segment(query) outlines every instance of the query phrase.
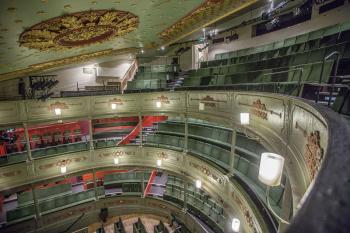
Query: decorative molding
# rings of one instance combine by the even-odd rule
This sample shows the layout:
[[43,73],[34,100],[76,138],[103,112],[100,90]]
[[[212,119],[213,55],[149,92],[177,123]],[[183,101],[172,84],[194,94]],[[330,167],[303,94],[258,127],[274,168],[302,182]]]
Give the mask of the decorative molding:
[[197,164],[193,162],[189,162],[189,165],[194,168],[198,170],[205,175],[215,180],[217,183],[222,184],[224,183],[223,179],[222,179],[212,172],[211,172],[209,168],[205,166]]
[[53,103],[48,106],[48,110],[51,111],[55,111],[53,110],[57,108],[64,109],[69,109],[68,105],[66,103],[62,102],[59,102],[57,101]]
[[234,200],[239,207],[243,214],[245,219],[248,224],[248,225],[251,229],[253,233],[257,233],[259,232],[256,227],[254,223],[253,216],[255,216],[251,212],[243,203],[243,202],[239,196],[234,192],[232,192],[231,195]]
[[302,127],[298,122],[297,120],[295,123],[295,128],[301,131],[302,132],[304,137],[307,137],[307,130]]
[[251,111],[252,114],[264,120],[268,120],[268,113],[272,115],[275,115],[281,118],[282,118],[282,113],[279,113],[274,111],[267,108],[266,104],[265,104],[259,99],[258,98],[255,102],[254,100],[252,104],[243,103],[241,102],[237,103],[240,105],[247,106],[252,108]]
[[321,165],[321,162],[323,158],[324,153],[324,149],[321,147],[320,142],[320,132],[318,131],[312,131],[307,137],[307,142],[305,146],[304,158],[305,158],[310,174],[312,179],[314,179]]
[[217,100],[213,97],[209,95],[204,96],[206,97],[198,98],[190,98],[191,101],[199,101],[201,103],[205,103],[203,104],[207,107],[217,107],[217,104],[220,103],[227,103],[227,101],[223,100]]
[[19,40],[20,46],[41,50],[59,50],[99,43],[114,38],[123,36],[137,28],[139,23],[139,18],[130,12],[115,10],[92,10],[68,14],[50,19],[39,23],[26,30],[20,35]]

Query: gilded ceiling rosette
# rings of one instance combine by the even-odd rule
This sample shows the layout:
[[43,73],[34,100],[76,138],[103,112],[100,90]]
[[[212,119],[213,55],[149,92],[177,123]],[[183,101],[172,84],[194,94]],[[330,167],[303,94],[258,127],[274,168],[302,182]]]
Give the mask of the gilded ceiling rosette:
[[26,47],[41,50],[58,50],[76,47],[98,43],[114,38],[123,36],[135,30],[138,26],[139,22],[139,17],[129,12],[116,10],[92,10],[68,14],[50,19],[37,24],[26,30],[20,35],[19,40],[20,45]]

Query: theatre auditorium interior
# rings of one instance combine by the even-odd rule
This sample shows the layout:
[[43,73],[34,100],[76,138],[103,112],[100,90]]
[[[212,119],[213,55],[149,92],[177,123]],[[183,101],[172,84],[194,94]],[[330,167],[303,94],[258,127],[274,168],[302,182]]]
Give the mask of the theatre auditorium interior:
[[350,233],[350,0],[0,0],[0,233]]

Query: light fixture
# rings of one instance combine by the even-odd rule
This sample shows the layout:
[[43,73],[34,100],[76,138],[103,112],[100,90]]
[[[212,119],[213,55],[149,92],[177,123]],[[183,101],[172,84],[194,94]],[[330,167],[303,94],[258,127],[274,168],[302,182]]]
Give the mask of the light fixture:
[[201,180],[196,180],[195,185],[197,189],[200,189],[202,185],[202,184]]
[[55,115],[57,115],[58,116],[62,114],[62,110],[60,108],[56,108],[54,109]]
[[199,110],[201,111],[205,110],[205,104],[201,102],[199,104]]
[[159,108],[161,108],[162,103],[160,102],[162,101],[157,101],[156,103],[156,107]]
[[238,231],[239,233],[240,225],[240,220],[236,218],[233,218],[232,221],[231,227],[232,231],[237,233]]
[[118,165],[119,163],[119,158],[118,157],[114,157],[114,165]]
[[111,109],[114,110],[116,110],[117,106],[117,104],[116,103],[112,103],[111,105]]
[[162,161],[163,160],[159,159],[157,161],[157,167],[161,167],[162,165]]
[[202,28],[202,31],[205,32],[207,30],[204,28]]
[[267,205],[272,214],[282,222],[282,223],[289,224],[289,221],[286,220],[280,217],[273,209],[270,204],[269,200],[270,194],[269,195],[270,187],[273,186],[280,186],[283,171],[284,161],[284,157],[281,156],[277,154],[266,152],[267,153],[262,153],[260,163],[259,169],[258,178],[261,182],[267,185],[266,192],[265,196],[266,196]]
[[62,165],[60,168],[61,174],[65,174],[67,171],[67,169],[66,165]]
[[145,53],[144,52],[143,48],[142,50],[141,48],[141,54]]
[[282,173],[283,173],[284,158],[281,156],[277,154],[271,153],[262,153],[260,163],[258,179],[263,183],[269,186],[279,186],[281,182]]
[[240,113],[240,121],[241,125],[249,125],[250,121],[250,117],[249,113]]
[[161,50],[164,51],[165,49],[165,47],[163,46],[161,46]]

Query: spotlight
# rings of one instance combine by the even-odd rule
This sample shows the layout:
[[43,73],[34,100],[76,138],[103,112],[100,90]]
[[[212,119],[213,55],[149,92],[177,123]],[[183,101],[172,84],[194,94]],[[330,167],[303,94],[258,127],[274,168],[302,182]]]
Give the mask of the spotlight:
[[284,158],[281,156],[277,154],[271,153],[262,153],[261,158],[259,169],[258,179],[263,183],[269,186],[279,186],[280,184],[283,171],[284,162]]
[[162,103],[159,101],[156,102],[156,107],[159,108],[161,108]]
[[116,110],[117,106],[117,104],[116,103],[112,103],[111,105],[111,109],[114,110]]
[[119,158],[118,157],[114,157],[114,164],[117,165],[119,164]]

